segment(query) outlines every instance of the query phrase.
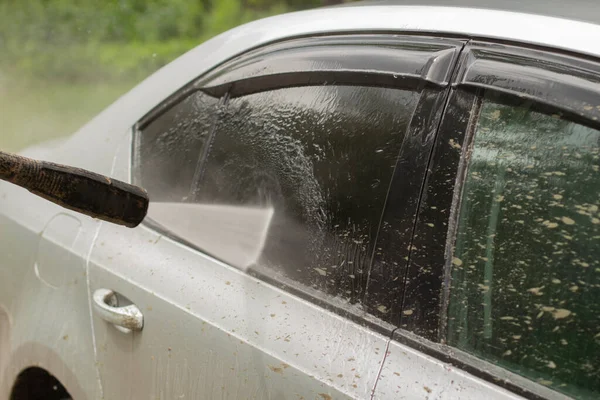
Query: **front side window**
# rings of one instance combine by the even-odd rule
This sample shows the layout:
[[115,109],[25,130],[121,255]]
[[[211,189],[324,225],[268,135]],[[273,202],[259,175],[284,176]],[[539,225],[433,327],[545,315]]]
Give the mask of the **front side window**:
[[544,385],[578,398],[592,399],[600,396],[600,224],[600,132],[554,115],[537,112],[526,102],[509,104],[491,95],[485,95],[473,141],[466,179],[463,189],[452,268],[452,278],[448,316],[448,344],[492,362]]
[[322,85],[271,90],[220,101],[198,93],[154,121],[140,133],[139,165],[142,170],[141,184],[148,189],[152,201],[148,215],[174,233],[208,254],[237,267],[246,268],[276,281],[311,293],[315,291],[337,297],[344,302],[359,302],[364,293],[386,197],[403,140],[420,95],[415,91],[375,87],[335,86]]

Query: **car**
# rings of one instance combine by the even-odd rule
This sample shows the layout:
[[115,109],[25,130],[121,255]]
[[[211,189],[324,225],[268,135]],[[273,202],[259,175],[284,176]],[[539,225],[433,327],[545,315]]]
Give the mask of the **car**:
[[456,399],[591,399],[600,397],[600,12],[594,1],[560,2],[416,0],[349,4],[275,16],[243,25],[205,42],[153,74],[66,140],[23,150],[22,155],[79,167],[145,188],[151,201],[146,220],[134,230],[68,211],[6,183],[0,183],[0,397],[8,399]]

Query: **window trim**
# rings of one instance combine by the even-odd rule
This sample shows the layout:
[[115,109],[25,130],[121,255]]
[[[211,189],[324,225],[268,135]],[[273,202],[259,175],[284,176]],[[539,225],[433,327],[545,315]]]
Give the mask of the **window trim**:
[[[445,344],[453,249],[456,241],[456,231],[471,146],[484,92],[489,91],[501,94],[502,101],[509,103],[525,99],[532,101],[532,109],[548,114],[557,113],[574,122],[600,130],[600,109],[578,101],[577,96],[597,99],[596,104],[600,105],[600,64],[581,58],[521,47],[484,42],[473,42],[468,44],[460,57],[456,75],[451,84],[452,88],[448,108],[444,115],[426,180],[411,250],[406,293],[414,291],[419,295],[419,286],[429,279],[438,288],[439,298],[429,304],[430,320],[423,325],[417,323],[407,324],[404,315],[400,328],[394,331],[392,339],[408,345],[494,384],[530,399],[569,398],[563,394],[455,348]],[[567,77],[552,89],[559,91],[560,96],[548,90],[555,74],[543,70],[557,64],[563,67],[562,72],[574,77],[571,81]],[[594,91],[580,85],[580,79],[593,78]],[[426,223],[436,221],[448,221],[445,227],[427,228]],[[532,79],[524,83],[512,78],[526,72]],[[430,291],[414,297],[420,306],[424,298],[432,297]],[[424,258],[415,259],[420,247],[428,245]],[[424,274],[418,270],[424,263],[434,270]],[[509,64],[517,59],[520,65]],[[438,211],[432,212],[431,206],[436,207]],[[489,82],[501,82],[501,86]],[[403,311],[408,307],[403,302]]]
[[[452,83],[453,88],[478,89],[493,91],[513,98],[531,100],[541,109],[556,109],[569,118],[596,129],[600,129],[600,68],[597,62],[571,56],[507,45],[502,45],[478,41],[471,43],[461,57],[456,78]],[[548,83],[552,83],[552,92],[548,90]]]
[[[447,88],[450,84],[452,68],[465,41],[443,37],[397,34],[363,34],[344,34],[297,38],[271,44],[249,51],[232,59],[191,82],[150,111],[135,124],[136,131],[142,129],[163,113],[196,91],[203,91],[212,96],[220,97],[228,93],[234,97],[260,92],[261,88],[256,82],[267,84],[266,90],[273,90],[279,88],[324,84],[334,82],[349,85],[371,82],[368,86],[382,86],[403,89],[411,89],[429,87]],[[345,45],[352,49],[351,53],[336,52],[344,58],[342,63],[322,65],[313,63],[302,70],[295,70],[290,67],[280,66],[278,70],[271,72],[265,70],[264,57],[286,51],[288,59],[293,65],[311,58],[310,47],[320,51],[324,48],[334,49]],[[388,51],[386,62],[382,66],[373,65],[368,48],[377,47]],[[223,76],[239,64],[254,66],[247,71],[246,76],[241,76],[234,82]],[[231,88],[236,83],[243,83],[240,88]],[[413,53],[420,48],[421,54],[408,54]],[[393,55],[394,68],[390,67]]]
[[[449,266],[448,246],[452,246],[453,218],[456,201],[455,196],[462,192],[456,188],[462,187],[458,174],[459,168],[467,152],[466,138],[469,127],[474,116],[478,92],[461,91],[452,89],[450,95],[449,102],[441,123],[421,196],[417,219],[409,256],[409,263],[403,308],[399,326],[403,330],[414,333],[434,343],[440,342],[439,336],[441,309],[441,298],[432,298],[433,293],[443,294],[445,273]],[[421,314],[425,316],[426,320],[418,319]],[[406,310],[412,310],[410,314],[403,313]]]
[[[330,82],[395,87],[410,89],[424,86],[445,87],[449,86],[451,66],[455,63],[459,41],[427,37],[371,35],[343,35],[293,40],[287,43],[268,46],[236,59],[212,75],[210,84],[201,89],[218,96],[228,92],[232,98],[260,91],[293,86],[297,87],[315,82]],[[309,75],[303,79],[304,74]]]

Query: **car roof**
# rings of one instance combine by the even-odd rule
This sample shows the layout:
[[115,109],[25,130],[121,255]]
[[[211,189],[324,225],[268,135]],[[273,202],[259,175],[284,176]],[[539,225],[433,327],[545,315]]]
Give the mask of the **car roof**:
[[361,7],[384,6],[427,6],[472,8],[494,10],[540,15],[544,16],[555,17],[591,23],[600,24],[600,2],[597,0],[373,0],[348,3],[332,7]]

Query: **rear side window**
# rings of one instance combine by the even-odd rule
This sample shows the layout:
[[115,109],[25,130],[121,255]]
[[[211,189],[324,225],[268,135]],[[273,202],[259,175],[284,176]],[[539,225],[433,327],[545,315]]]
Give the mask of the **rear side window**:
[[492,96],[485,96],[474,138],[463,192],[454,254],[448,325],[448,343],[545,385],[578,398],[597,398],[600,394],[600,173],[600,132],[553,115],[536,112],[525,102],[509,105]]
[[[386,196],[404,135],[419,97],[417,92],[396,89],[343,86],[319,86],[278,89],[230,99],[216,128],[214,138],[202,162],[202,171],[195,185],[193,202],[217,210],[238,210],[242,214],[248,213],[248,227],[238,224],[239,229],[249,229],[242,235],[266,233],[252,245],[262,247],[259,253],[250,248],[246,260],[238,259],[232,263],[249,264],[258,273],[309,291],[316,289],[352,302],[358,301],[364,292]],[[223,240],[231,240],[230,246],[206,250],[218,258],[228,259],[241,239],[227,233],[228,227],[219,225],[229,217],[224,216],[215,221],[216,226],[204,227],[199,223],[197,229],[210,229],[213,234],[223,234]],[[267,224],[262,225],[256,221],[258,210],[272,210]]]

